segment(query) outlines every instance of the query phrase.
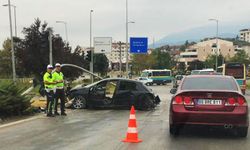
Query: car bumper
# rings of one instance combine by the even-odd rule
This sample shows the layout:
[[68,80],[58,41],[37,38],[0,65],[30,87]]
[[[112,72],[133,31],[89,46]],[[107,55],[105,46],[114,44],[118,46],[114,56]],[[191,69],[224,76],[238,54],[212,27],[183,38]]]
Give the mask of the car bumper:
[[[191,111],[185,110],[184,106],[172,106],[175,107],[183,107],[183,109],[177,108],[172,108],[170,115],[170,124],[181,125],[199,125],[218,126],[223,126],[226,124],[230,124],[234,126],[242,126],[246,127],[249,125],[248,120],[248,108],[246,107],[240,107],[242,108],[237,107],[231,112],[227,112],[217,111],[219,112],[211,111]],[[177,110],[183,110],[181,111],[175,111]]]

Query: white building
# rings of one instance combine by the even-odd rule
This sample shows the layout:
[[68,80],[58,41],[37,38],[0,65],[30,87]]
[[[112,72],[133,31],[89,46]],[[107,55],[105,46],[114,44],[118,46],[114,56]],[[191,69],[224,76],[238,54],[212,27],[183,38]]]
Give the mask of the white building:
[[[112,48],[111,53],[107,53],[106,55],[108,59],[110,64],[110,68],[115,70],[119,70],[120,58],[121,60],[123,69],[124,67],[125,69],[126,63],[126,43],[123,43],[115,42],[113,43],[112,44]],[[132,56],[129,52],[128,57],[128,61],[131,62],[131,56]],[[129,48],[129,42],[128,44],[128,50]]]
[[248,42],[250,42],[250,29],[244,29],[240,30],[240,40]]
[[[217,50],[216,45],[216,39],[208,39],[210,40],[203,41],[191,46],[184,52],[180,53],[180,57],[178,61],[178,62],[182,62],[186,64],[187,65],[194,60],[205,61],[209,55],[216,54],[216,51]],[[235,54],[235,47],[232,42],[220,39],[218,39],[218,52],[217,54],[220,55],[220,54],[224,57],[233,57]]]

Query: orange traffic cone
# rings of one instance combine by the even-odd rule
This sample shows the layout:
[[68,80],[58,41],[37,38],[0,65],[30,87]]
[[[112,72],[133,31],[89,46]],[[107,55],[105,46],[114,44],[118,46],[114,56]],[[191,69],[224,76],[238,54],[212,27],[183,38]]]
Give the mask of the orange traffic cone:
[[138,135],[136,122],[135,111],[134,106],[131,107],[129,122],[128,124],[127,137],[123,140],[121,141],[125,142],[138,143],[143,141],[140,139],[138,139]]

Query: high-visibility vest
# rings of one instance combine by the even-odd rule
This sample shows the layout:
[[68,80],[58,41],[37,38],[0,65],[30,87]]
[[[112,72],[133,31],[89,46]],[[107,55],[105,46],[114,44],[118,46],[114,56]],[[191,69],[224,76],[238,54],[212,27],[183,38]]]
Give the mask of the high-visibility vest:
[[51,89],[55,88],[55,84],[49,84],[45,83],[45,81],[50,83],[54,82],[54,79],[51,73],[46,72],[43,77],[43,78],[45,89]]
[[[57,81],[64,80],[64,76],[62,72],[58,72],[56,70],[53,74],[53,77],[55,81]],[[57,83],[56,86],[57,87],[64,87],[64,82],[59,82],[61,83]]]

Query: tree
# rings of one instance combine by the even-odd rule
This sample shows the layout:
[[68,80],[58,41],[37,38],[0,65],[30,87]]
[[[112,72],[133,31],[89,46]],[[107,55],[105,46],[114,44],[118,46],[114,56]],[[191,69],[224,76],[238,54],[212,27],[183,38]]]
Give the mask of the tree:
[[[206,68],[214,68],[212,69],[216,70],[215,66],[216,62],[216,55],[209,55],[205,61],[204,64]],[[220,55],[217,57],[218,61],[218,66],[221,66],[224,61],[225,63],[225,58],[221,55]]]
[[153,51],[151,55],[153,55],[154,59],[156,60],[154,65],[152,66],[154,70],[155,69],[164,69],[171,68],[171,62],[172,60],[170,54],[166,52],[161,51],[160,49],[157,49]]
[[231,62],[237,62],[241,63],[246,64],[247,67],[250,63],[249,57],[245,51],[243,50],[239,51],[235,54],[235,56],[228,60]]
[[109,62],[105,54],[94,54],[94,72],[98,72],[99,73],[103,76],[107,74],[109,65]]
[[[25,38],[22,40],[20,45],[17,50],[17,56],[19,60],[19,64],[22,68],[25,76],[35,75],[39,76],[46,71],[46,67],[49,63],[49,40],[48,42],[49,31],[53,32],[52,28],[50,28],[46,22],[43,23],[37,18],[33,24],[29,27],[23,28],[23,33]],[[52,39],[53,45],[52,44],[53,54],[53,63],[67,63],[74,64],[86,68],[87,64],[83,58],[78,46],[73,53],[71,51],[71,47],[63,41],[61,37],[52,35]],[[63,71],[66,77],[78,77],[82,72],[77,69],[71,69],[63,68]]]

